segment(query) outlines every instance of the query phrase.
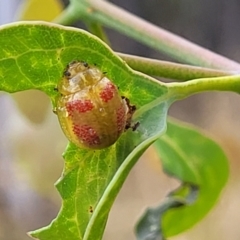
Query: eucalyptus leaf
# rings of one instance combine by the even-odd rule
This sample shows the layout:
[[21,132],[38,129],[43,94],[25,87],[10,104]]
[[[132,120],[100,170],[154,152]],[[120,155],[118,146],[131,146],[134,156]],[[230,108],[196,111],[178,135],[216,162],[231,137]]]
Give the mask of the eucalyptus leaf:
[[[218,199],[223,188],[228,180],[229,168],[227,159],[223,151],[217,143],[194,127],[176,121],[170,120],[168,124],[167,132],[158,139],[154,144],[161,159],[163,167],[165,172],[181,181],[182,182],[182,186],[168,196],[168,201],[180,200],[184,204],[180,207],[176,208],[169,207],[168,212],[165,208],[165,212],[159,211],[159,229],[163,229],[161,233],[166,237],[174,236],[188,229],[201,220],[212,208]],[[162,205],[165,206],[166,202]],[[145,218],[150,216],[146,215]]]
[[118,86],[121,94],[129,99],[137,108],[133,121],[141,123],[136,132],[129,130],[122,135],[118,141],[111,147],[98,151],[80,149],[70,143],[64,155],[65,166],[62,176],[56,186],[62,197],[62,207],[58,215],[50,225],[30,233],[32,236],[41,240],[58,239],[58,240],[101,239],[110,209],[123,183],[131,169],[144,151],[165,131],[167,111],[173,99],[168,96],[168,89],[166,85],[157,81],[152,78],[132,70],[104,43],[96,37],[84,31],[74,28],[43,22],[20,22],[0,27],[0,90],[11,93],[31,89],[37,89],[46,93],[50,98],[54,108],[57,94],[54,89],[61,78],[66,65],[73,60],[84,61],[97,66],[101,71],[106,72],[106,76]]

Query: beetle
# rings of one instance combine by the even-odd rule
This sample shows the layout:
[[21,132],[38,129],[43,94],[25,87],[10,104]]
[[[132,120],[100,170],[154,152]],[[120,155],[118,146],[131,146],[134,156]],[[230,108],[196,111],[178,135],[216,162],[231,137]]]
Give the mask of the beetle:
[[92,149],[102,149],[110,146],[115,143],[124,131],[130,128],[134,130],[138,127],[139,123],[132,125],[132,116],[136,110],[135,106],[130,104],[130,101],[125,97],[121,96],[117,86],[103,73],[95,66],[92,66],[83,61],[73,61],[67,65],[67,66],[63,73],[63,76],[59,82],[56,90],[60,93],[57,98],[56,113],[63,131],[69,140],[76,145],[83,148]]

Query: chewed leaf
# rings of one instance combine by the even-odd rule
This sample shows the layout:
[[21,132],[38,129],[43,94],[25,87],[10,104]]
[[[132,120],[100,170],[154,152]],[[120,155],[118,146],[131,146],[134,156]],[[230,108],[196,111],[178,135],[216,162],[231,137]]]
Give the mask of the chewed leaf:
[[183,184],[180,188],[173,192],[169,194],[168,198],[165,202],[160,205],[156,207],[148,208],[137,224],[135,231],[136,232],[137,240],[154,240],[156,239],[161,240],[165,239],[162,226],[162,222],[164,218],[164,214],[170,210],[176,208],[182,207],[185,205],[189,205],[195,202],[198,195],[198,189],[196,186],[189,184]]
[[30,89],[37,89],[45,92],[51,99],[54,107],[56,97],[58,93],[54,90],[62,76],[67,64],[74,60],[83,61],[96,66],[118,87],[121,95],[128,98],[132,104],[136,105],[137,110],[134,114],[133,121],[141,123],[135,132],[130,129],[121,135],[115,144],[102,150],[88,150],[80,149],[71,143],[64,155],[65,161],[65,168],[62,176],[57,185],[62,198],[62,207],[56,219],[48,226],[31,233],[34,237],[42,240],[47,239],[69,240],[90,239],[96,240],[101,239],[109,211],[118,192],[132,167],[146,148],[164,132],[166,125],[166,114],[172,100],[168,96],[168,90],[167,86],[149,77],[132,70],[105,44],[93,35],[78,29],[42,22],[21,22],[0,27],[0,91],[15,92]]
[[168,131],[156,141],[155,146],[161,158],[165,172],[185,183],[176,191],[169,196],[169,200],[182,199],[183,206],[178,208],[172,208],[167,211],[166,210],[164,215],[159,215],[159,225],[161,222],[162,232],[164,233],[164,237],[172,236],[180,233],[191,227],[204,217],[209,212],[216,202],[221,192],[227,181],[229,172],[229,168],[227,159],[222,149],[211,139],[192,127],[181,124],[172,120],[168,122]]

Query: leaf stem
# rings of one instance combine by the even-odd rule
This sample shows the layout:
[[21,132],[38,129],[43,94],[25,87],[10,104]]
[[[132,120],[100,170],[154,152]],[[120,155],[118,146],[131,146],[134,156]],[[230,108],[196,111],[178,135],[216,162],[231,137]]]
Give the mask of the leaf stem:
[[230,76],[220,77],[210,78],[196,79],[191,81],[180,83],[168,83],[167,85],[169,88],[169,93],[172,98],[176,100],[180,100],[188,97],[194,94],[203,92],[208,91],[231,91],[239,94],[240,92],[240,75],[236,75],[234,76]]
[[64,9],[58,17],[53,20],[53,23],[55,23],[63,25],[70,25],[74,23],[75,22],[80,19],[80,15],[78,11],[76,11],[76,10],[72,4],[70,4],[65,10]]
[[171,79],[177,80],[184,81],[200,78],[207,78],[212,77],[227,76],[236,74],[236,72],[224,71],[213,69],[193,66],[189,65],[181,64],[170,62],[147,58],[131,55],[121,53],[117,53],[130,67],[136,70],[152,76],[156,76]]
[[86,24],[90,32],[99,38],[103,41],[109,46],[110,46],[110,42],[102,26],[99,24],[95,22],[87,22],[86,20]]

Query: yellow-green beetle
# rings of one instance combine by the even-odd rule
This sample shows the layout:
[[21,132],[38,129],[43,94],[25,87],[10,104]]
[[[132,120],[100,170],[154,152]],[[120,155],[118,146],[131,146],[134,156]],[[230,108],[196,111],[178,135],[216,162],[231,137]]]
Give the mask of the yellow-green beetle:
[[56,114],[57,114],[62,128],[65,134],[70,141],[80,147],[92,149],[103,149],[115,143],[120,136],[126,129],[131,128],[134,130],[138,127],[138,123],[132,126],[131,125],[132,116],[136,109],[136,107],[129,104],[129,100],[126,98],[121,96],[116,85],[111,81],[95,66],[90,66],[88,63],[80,61],[74,61],[67,65],[64,71],[63,76],[58,85],[57,89],[61,95],[58,96],[57,103]]

